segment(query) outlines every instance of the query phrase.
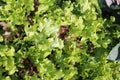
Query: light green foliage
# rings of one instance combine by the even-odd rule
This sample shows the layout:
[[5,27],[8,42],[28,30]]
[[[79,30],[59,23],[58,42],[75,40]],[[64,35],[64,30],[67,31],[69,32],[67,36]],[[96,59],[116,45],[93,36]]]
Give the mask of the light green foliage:
[[[119,80],[120,75],[119,71],[120,67],[119,63],[114,62],[106,60],[106,56],[107,56],[111,48],[116,44],[114,43],[116,39],[120,38],[120,26],[113,23],[113,17],[111,17],[111,21],[102,18],[100,8],[97,0],[74,0],[76,1],[70,0],[38,0],[40,3],[38,7],[38,10],[34,11],[35,7],[34,0],[0,0],[0,7],[0,22],[6,22],[7,26],[10,28],[13,33],[20,30],[18,26],[23,28],[23,32],[19,33],[20,37],[14,37],[13,41],[5,40],[4,39],[3,35],[0,31],[0,80]],[[66,26],[70,29],[64,39],[60,39],[61,32],[60,30],[62,26]],[[30,18],[34,21],[32,23],[26,18]],[[33,70],[36,66],[38,73]],[[112,28],[114,32],[111,33]],[[114,25],[116,29],[113,29]],[[33,11],[35,13],[30,13]]]

